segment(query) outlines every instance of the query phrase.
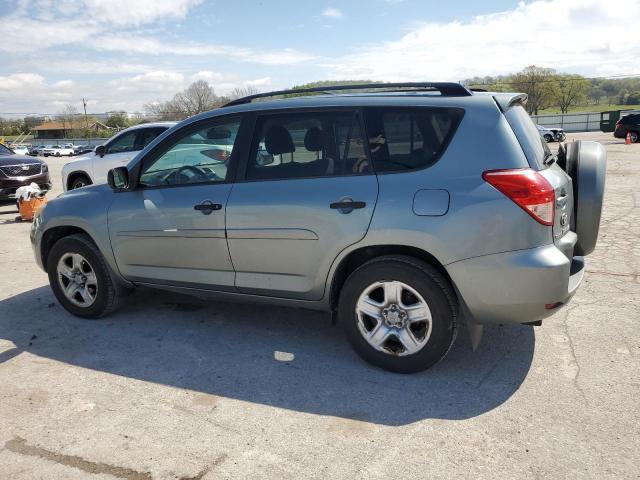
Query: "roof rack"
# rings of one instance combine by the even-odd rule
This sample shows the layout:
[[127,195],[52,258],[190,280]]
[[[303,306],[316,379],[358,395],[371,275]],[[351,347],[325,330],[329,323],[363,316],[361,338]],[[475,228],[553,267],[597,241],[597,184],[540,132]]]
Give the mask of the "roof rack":
[[398,83],[377,83],[363,84],[333,85],[321,87],[316,87],[292,89],[261,93],[250,95],[233,100],[224,105],[224,107],[246,104],[256,99],[292,94],[321,93],[327,93],[333,91],[364,90],[393,89],[397,91],[431,91],[435,90],[440,92],[442,96],[469,96],[473,94],[464,86],[458,83],[450,82],[402,82]]

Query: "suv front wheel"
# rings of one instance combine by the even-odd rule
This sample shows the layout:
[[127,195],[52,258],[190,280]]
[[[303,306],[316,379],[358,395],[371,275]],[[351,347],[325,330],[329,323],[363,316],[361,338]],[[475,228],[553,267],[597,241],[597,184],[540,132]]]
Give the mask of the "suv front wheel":
[[359,355],[369,362],[383,369],[400,373],[412,373],[427,369],[444,357],[453,343],[457,330],[457,306],[454,292],[446,279],[432,266],[420,260],[405,256],[384,256],[367,262],[352,273],[345,282],[339,301],[338,314],[349,340]]
[[74,315],[86,318],[98,318],[105,315],[116,308],[120,292],[110,274],[109,268],[101,253],[93,242],[87,235],[78,234],[62,238],[54,244],[48,256],[47,269],[50,285],[56,297],[65,309]]

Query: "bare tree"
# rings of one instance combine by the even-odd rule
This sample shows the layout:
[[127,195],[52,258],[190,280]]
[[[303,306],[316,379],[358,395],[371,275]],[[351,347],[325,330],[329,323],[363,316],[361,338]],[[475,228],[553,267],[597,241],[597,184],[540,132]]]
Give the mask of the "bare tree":
[[216,95],[213,87],[203,80],[198,80],[181,92],[177,93],[171,100],[164,102],[158,102],[145,105],[144,108],[147,112],[163,120],[180,120],[218,107],[225,103],[228,99],[225,97],[220,97]]
[[528,94],[527,111],[531,114],[537,115],[539,110],[546,108],[553,102],[553,84],[555,73],[553,69],[532,65],[525,68],[520,72],[513,75],[509,82],[513,87],[513,89]]
[[230,96],[231,100],[241,98],[247,96],[258,94],[259,90],[255,87],[250,85],[243,87],[237,87],[232,90]]
[[57,119],[62,123],[63,129],[66,132],[64,133],[73,131],[75,118],[78,114],[77,108],[70,104],[67,104],[57,115]]

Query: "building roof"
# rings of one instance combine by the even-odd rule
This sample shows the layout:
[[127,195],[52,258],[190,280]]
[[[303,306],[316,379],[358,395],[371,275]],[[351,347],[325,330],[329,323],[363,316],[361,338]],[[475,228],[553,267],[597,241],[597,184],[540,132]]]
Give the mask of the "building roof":
[[33,127],[32,130],[46,131],[47,130],[65,130],[69,129],[69,127],[61,122],[57,121],[51,121],[47,122],[44,122],[43,124]]

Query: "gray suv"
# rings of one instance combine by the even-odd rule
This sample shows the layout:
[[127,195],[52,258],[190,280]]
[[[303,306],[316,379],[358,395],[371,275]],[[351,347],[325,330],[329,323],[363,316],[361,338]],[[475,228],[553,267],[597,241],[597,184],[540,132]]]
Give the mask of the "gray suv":
[[[463,321],[476,346],[486,322],[537,324],[569,301],[584,277],[584,257],[594,249],[598,233],[605,178],[606,151],[596,142],[574,142],[552,154],[526,112],[524,94],[473,92],[455,83],[404,83],[330,87],[259,94],[237,100],[222,108],[187,119],[159,136],[127,165],[110,171],[107,184],[70,191],[49,202],[34,221],[31,236],[36,261],[48,273],[51,287],[60,303],[74,315],[95,319],[112,311],[127,292],[139,285],[209,296],[215,299],[260,302],[329,311],[343,324],[348,339],[364,360],[395,372],[415,372],[431,367],[447,354]],[[298,97],[264,101],[264,97],[289,94]]]

